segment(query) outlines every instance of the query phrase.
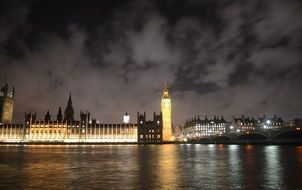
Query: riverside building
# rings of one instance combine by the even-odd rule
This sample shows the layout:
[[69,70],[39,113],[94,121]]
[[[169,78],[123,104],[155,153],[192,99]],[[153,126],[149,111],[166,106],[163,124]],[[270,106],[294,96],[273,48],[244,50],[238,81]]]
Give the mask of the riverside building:
[[252,117],[247,117],[243,115],[242,116],[238,118],[234,117],[232,123],[231,128],[231,132],[253,132],[256,130],[260,130],[277,129],[281,128],[286,127],[285,123],[282,119],[281,117],[277,117],[276,115],[272,116],[267,116],[265,115],[256,119]]
[[[162,112],[159,114],[154,113],[153,117],[153,121],[146,121],[146,115],[137,114],[137,123],[130,123],[130,116],[126,113],[123,117],[123,122],[119,123],[100,123],[94,119],[91,119],[89,112],[80,112],[80,119],[76,120],[74,116],[71,93],[69,97],[64,113],[60,107],[54,120],[48,110],[43,120],[37,120],[37,113],[25,112],[23,124],[12,124],[12,118],[14,89],[8,94],[8,87],[6,84],[1,90],[1,114],[5,116],[1,117],[0,128],[0,142],[18,142],[71,143],[162,143],[164,135],[165,133],[167,138],[172,136],[171,125],[171,99],[168,93],[167,86],[165,86],[162,99]],[[165,124],[166,128],[166,130],[163,130]]]
[[229,128],[229,126],[222,116],[221,118],[215,116],[211,119],[208,119],[206,115],[204,119],[200,119],[198,115],[197,119],[196,117],[192,119],[187,120],[183,128],[182,132],[184,137],[188,139],[193,138],[198,138],[210,136],[219,135],[228,132]]
[[258,130],[258,121],[252,117],[247,117],[243,115],[242,116],[238,118],[234,117],[232,121],[232,126],[231,124],[230,130],[233,132],[251,132],[256,130],[257,128]]

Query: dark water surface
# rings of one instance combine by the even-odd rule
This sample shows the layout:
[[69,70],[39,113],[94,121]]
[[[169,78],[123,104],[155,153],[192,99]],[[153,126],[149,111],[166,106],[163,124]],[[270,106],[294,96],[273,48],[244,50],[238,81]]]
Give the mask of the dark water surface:
[[71,145],[0,145],[0,189],[248,189],[302,189],[302,146],[226,145],[183,145],[167,144],[165,145]]

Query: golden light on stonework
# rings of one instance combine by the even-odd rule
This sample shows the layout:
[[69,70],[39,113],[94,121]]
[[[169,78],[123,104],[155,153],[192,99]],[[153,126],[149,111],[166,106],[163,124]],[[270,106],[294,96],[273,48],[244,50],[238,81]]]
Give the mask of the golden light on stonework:
[[170,141],[175,141],[176,140],[175,136],[171,136],[170,139]]
[[163,92],[163,94],[161,102],[161,108],[163,124],[163,141],[167,142],[170,141],[171,141],[172,133],[171,115],[171,98],[168,91],[168,90],[166,83]]

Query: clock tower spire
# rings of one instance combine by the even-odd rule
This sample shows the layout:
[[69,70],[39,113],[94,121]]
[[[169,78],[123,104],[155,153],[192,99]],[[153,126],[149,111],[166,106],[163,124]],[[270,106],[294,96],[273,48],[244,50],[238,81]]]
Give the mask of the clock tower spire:
[[163,140],[164,142],[171,141],[172,136],[171,119],[171,98],[169,94],[168,88],[166,82],[164,87],[163,94],[161,102],[162,121],[163,123]]

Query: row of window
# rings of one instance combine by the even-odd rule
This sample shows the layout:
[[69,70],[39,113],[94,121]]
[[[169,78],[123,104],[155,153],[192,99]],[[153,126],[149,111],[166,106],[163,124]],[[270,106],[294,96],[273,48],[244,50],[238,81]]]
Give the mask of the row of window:
[[[55,130],[51,131],[53,130],[49,130],[50,131],[48,132],[48,130],[40,130],[41,131],[37,130],[32,130],[31,133],[40,133],[38,132],[43,133],[56,133],[57,131]],[[58,132],[59,133],[61,133],[61,130],[58,130]]]
[[161,140],[147,139],[149,140],[139,140],[139,143],[161,143]]
[[[268,123],[268,122],[265,124],[270,125],[282,125],[282,123],[278,122],[272,122]],[[238,124],[242,125],[257,125],[254,123],[246,123],[241,122],[241,123]],[[260,123],[259,121],[258,123]]]
[[204,125],[202,124],[197,123],[195,126],[200,127],[214,126],[225,126],[228,124],[224,123],[212,123]]
[[[66,128],[66,125],[52,125],[54,126],[50,125],[51,126],[47,125],[31,125],[32,128],[53,128],[51,127],[56,128]],[[93,126],[87,127],[92,129],[95,128],[107,128],[108,126],[108,125],[104,125],[106,126]],[[130,126],[115,126],[109,125],[110,126],[108,127],[117,128],[125,128]],[[77,127],[75,128],[79,128],[79,125],[71,125],[73,126],[68,125],[67,128],[72,128],[70,127],[74,128]],[[87,126],[83,125],[82,128],[86,127]]]
[[[154,139],[156,136],[152,134],[153,135],[149,134],[147,134],[146,133],[145,138],[150,139]],[[142,134],[141,133],[140,138],[143,139],[144,135]],[[158,139],[160,139],[160,135],[158,133],[157,138]]]
[[225,127],[206,127],[202,128],[200,127],[196,127],[195,130],[225,130]]
[[255,127],[241,127],[241,129],[248,129],[255,130]]

